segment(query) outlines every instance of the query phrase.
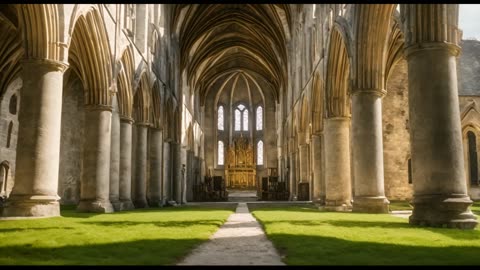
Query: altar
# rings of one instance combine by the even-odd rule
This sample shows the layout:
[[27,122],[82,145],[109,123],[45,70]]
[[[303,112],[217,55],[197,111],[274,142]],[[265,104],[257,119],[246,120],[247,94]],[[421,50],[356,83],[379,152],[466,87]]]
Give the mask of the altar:
[[243,137],[236,138],[232,145],[228,147],[226,159],[225,174],[227,188],[236,189],[256,189],[257,184],[256,181],[256,165],[254,157],[253,144]]

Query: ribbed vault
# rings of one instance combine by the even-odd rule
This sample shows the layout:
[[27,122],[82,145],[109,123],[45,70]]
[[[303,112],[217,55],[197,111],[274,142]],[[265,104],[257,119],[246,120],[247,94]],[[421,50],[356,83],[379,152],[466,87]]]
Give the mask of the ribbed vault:
[[199,91],[200,97],[202,103],[210,87],[218,80],[231,73],[244,72],[256,80],[264,80],[274,92],[274,97],[278,100],[280,90],[285,88],[287,77],[287,51],[286,46],[289,35],[291,22],[289,6],[268,4],[257,5],[245,4],[221,4],[217,5],[174,5],[173,10],[173,15],[171,19],[172,28],[179,41],[181,71],[186,72],[188,83],[195,91]]

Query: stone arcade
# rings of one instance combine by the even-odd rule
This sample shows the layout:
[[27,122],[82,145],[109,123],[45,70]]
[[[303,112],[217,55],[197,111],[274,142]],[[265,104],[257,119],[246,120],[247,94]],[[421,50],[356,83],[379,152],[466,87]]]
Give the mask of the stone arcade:
[[104,213],[193,201],[193,187],[209,176],[227,177],[231,187],[258,188],[259,180],[273,170],[288,188],[290,201],[306,197],[329,210],[380,213],[388,212],[389,200],[411,200],[414,207],[410,224],[474,229],[478,221],[468,207],[480,197],[477,148],[480,131],[480,41],[462,40],[462,31],[458,27],[458,4],[368,4],[258,4],[177,5],[155,4],[0,4],[0,195],[6,199],[0,210],[5,217],[60,216],[60,204],[76,204],[79,211]]

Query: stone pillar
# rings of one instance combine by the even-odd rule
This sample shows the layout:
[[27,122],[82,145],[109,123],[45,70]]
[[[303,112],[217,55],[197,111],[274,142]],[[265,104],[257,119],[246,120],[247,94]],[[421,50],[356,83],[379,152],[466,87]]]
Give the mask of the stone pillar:
[[182,187],[183,189],[182,181],[183,183],[182,174],[181,153],[181,146],[179,143],[175,142],[171,142],[172,157],[173,165],[173,173],[172,171],[173,177],[173,197],[177,204],[181,204],[183,200],[182,199]]
[[312,200],[317,203],[323,204],[325,199],[325,182],[322,173],[322,167],[324,163],[322,161],[322,156],[323,149],[322,145],[323,135],[321,134],[313,134],[312,137],[312,142],[313,160],[312,164],[313,170],[313,196]]
[[135,123],[136,127],[136,138],[135,167],[135,174],[134,179],[135,186],[134,191],[135,195],[133,201],[135,208],[144,208],[148,207],[146,196],[146,188],[147,156],[147,140],[148,124],[144,123]]
[[[414,206],[413,212],[409,219],[410,224],[437,227],[454,227],[466,229],[473,229],[477,224],[476,218],[468,207],[473,203],[467,193],[466,178],[464,168],[464,161],[457,84],[456,57],[461,49],[456,45],[458,41],[458,30],[456,24],[458,20],[458,5],[406,5],[407,24],[409,32],[404,51],[408,64],[409,102],[411,154],[414,194],[412,202]],[[430,20],[416,21],[425,17],[429,16]]]
[[292,200],[296,201],[297,199],[297,194],[296,175],[296,166],[295,155],[294,153],[290,153],[289,164],[290,162],[290,170],[289,168],[290,177],[289,181],[290,185],[290,200]]
[[[300,182],[301,183],[305,183],[309,182],[309,176],[308,163],[309,161],[308,156],[309,154],[308,149],[308,145],[304,142],[301,143],[298,148],[299,168],[299,172],[300,178],[298,182],[297,183],[297,190],[299,190],[298,186]],[[309,188],[311,188],[311,184],[309,184]],[[305,137],[301,137],[303,141],[303,139]],[[309,193],[308,191],[308,197],[309,195],[310,191]]]
[[57,192],[58,184],[61,120],[63,81],[63,74],[67,66],[63,63],[50,60],[27,60],[21,62],[23,73],[23,87],[20,92],[21,108],[19,114],[19,125],[16,158],[15,184],[2,212],[3,216],[15,216],[19,217],[34,216],[60,216],[60,211]]
[[150,176],[149,183],[148,200],[149,206],[154,207],[159,207],[163,206],[162,189],[163,186],[162,181],[162,176],[163,144],[163,137],[162,130],[154,128],[150,128],[150,140],[149,144],[150,160]]
[[[114,105],[112,114],[111,135],[110,163],[110,177],[109,198],[115,211],[120,211],[121,205],[119,198],[119,188],[120,166],[120,120],[118,110]],[[116,98],[113,98],[113,103],[116,104]]]
[[119,197],[121,204],[120,210],[128,210],[135,209],[131,199],[131,180],[132,146],[132,127],[133,119],[124,117],[121,117],[120,128],[120,165],[119,188]]
[[112,117],[111,106],[105,105],[87,105],[85,108],[85,135],[83,165],[83,173],[81,185],[80,200],[77,210],[81,212],[95,212],[106,213],[113,212],[113,208],[109,198],[110,164],[111,128],[111,119]]
[[382,125],[382,98],[384,94],[384,90],[358,90],[354,92],[352,99],[352,133],[353,167],[355,196],[353,202],[353,212],[381,213],[388,213],[388,206],[389,202],[385,196],[384,187],[384,175]]
[[325,162],[326,178],[325,185],[326,189],[325,210],[342,211],[348,210],[351,206],[351,181],[350,158],[350,117],[335,117],[326,119],[325,124]]
[[167,202],[172,200],[172,179],[171,175],[172,169],[171,155],[170,142],[164,142],[163,145],[163,189],[162,187],[163,193],[163,204],[166,204]]

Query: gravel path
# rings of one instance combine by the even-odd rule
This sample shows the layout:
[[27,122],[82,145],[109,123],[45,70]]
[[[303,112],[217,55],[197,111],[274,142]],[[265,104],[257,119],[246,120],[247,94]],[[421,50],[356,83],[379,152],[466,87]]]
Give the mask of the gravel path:
[[226,223],[222,225],[218,231],[211,237],[209,241],[201,245],[195,249],[177,265],[284,265],[278,253],[271,242],[267,239],[263,230],[257,220],[250,213],[246,203],[238,203],[236,213],[230,215]]

